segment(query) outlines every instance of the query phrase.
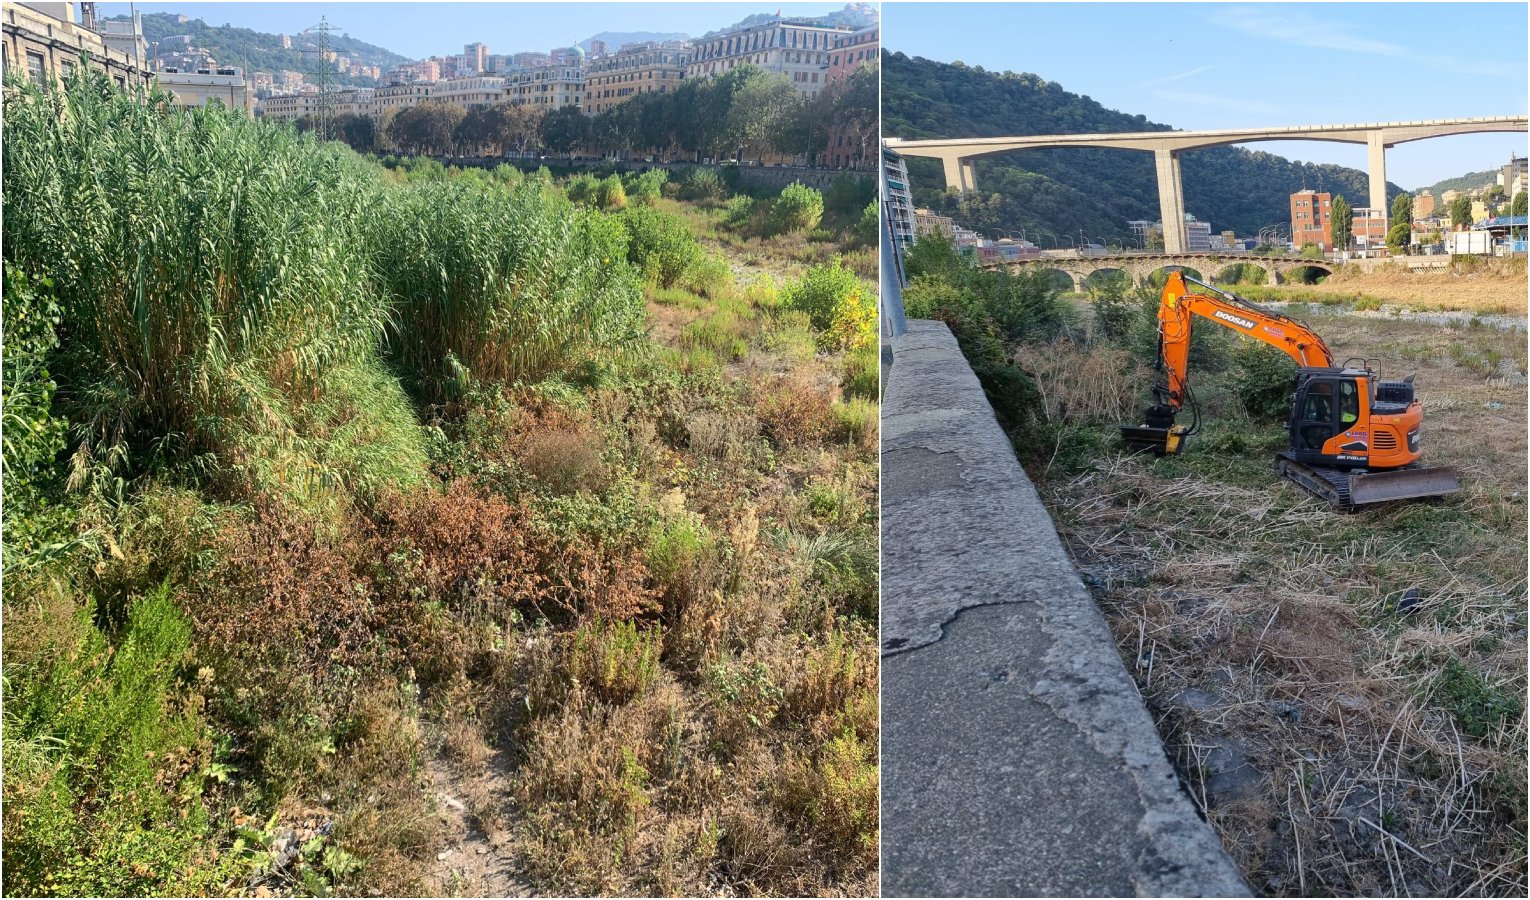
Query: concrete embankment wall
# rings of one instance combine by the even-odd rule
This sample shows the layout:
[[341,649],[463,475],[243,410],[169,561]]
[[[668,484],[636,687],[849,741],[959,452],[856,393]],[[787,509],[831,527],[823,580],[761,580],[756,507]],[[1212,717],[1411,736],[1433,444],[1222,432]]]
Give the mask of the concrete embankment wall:
[[884,399],[882,425],[882,883],[884,896],[1248,896],[1248,887],[1178,782],[1147,710],[1121,662],[1105,622],[1067,557],[1056,531],[946,325],[913,320],[896,344]]

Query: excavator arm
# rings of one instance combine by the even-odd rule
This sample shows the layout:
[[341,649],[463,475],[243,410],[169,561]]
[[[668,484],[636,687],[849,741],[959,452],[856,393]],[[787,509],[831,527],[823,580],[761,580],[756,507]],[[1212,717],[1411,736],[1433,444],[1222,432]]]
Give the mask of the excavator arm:
[[1158,309],[1159,351],[1158,357],[1159,383],[1155,388],[1156,399],[1170,419],[1181,410],[1189,397],[1187,376],[1193,317],[1200,317],[1282,350],[1300,366],[1333,366],[1333,357],[1322,338],[1301,323],[1205,285],[1212,293],[1192,293],[1187,286],[1187,280],[1180,271],[1172,271],[1163,288]]

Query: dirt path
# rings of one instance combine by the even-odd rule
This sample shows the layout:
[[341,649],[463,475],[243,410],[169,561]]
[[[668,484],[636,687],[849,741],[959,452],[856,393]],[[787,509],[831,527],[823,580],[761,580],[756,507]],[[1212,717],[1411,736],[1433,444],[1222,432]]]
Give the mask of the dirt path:
[[496,753],[476,767],[436,757],[428,765],[432,793],[445,826],[447,837],[445,849],[438,853],[427,878],[437,897],[528,897],[534,895],[531,885],[522,876],[513,856],[509,830],[501,823],[491,822],[508,806],[510,798],[509,783],[500,754]]

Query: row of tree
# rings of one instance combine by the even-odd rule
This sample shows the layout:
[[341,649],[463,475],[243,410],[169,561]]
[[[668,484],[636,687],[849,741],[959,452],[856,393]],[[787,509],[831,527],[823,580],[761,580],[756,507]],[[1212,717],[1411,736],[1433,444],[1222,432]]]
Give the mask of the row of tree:
[[[797,91],[786,77],[744,64],[716,78],[684,80],[674,92],[640,94],[591,118],[574,106],[547,112],[528,106],[500,104],[466,110],[433,100],[386,114],[380,121],[368,116],[343,115],[328,123],[328,134],[362,152],[397,151],[421,155],[498,155],[544,150],[556,153],[661,155],[670,158],[725,158],[773,153],[804,157],[809,163],[864,167],[874,155],[879,127],[878,75],[869,64],[809,97]],[[312,116],[297,121],[298,130],[316,130],[323,124]]]

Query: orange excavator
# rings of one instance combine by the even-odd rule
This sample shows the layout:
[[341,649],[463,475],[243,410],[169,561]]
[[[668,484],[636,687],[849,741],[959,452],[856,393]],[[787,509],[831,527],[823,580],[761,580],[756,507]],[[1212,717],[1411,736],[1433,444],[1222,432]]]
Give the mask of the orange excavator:
[[[1372,503],[1444,495],[1461,489],[1454,469],[1421,467],[1420,434],[1423,407],[1415,397],[1412,374],[1401,381],[1381,381],[1369,360],[1352,359],[1339,366],[1323,340],[1307,326],[1232,294],[1171,271],[1162,290],[1158,311],[1159,339],[1154,404],[1145,411],[1145,424],[1121,427],[1123,439],[1131,450],[1149,450],[1160,456],[1180,453],[1201,424],[1187,374],[1192,325],[1198,316],[1282,350],[1297,363],[1288,426],[1291,447],[1276,456],[1277,473],[1339,509],[1349,510]],[[1175,424],[1186,405],[1192,412],[1191,425]],[[1192,293],[1187,283],[1206,290]]]

